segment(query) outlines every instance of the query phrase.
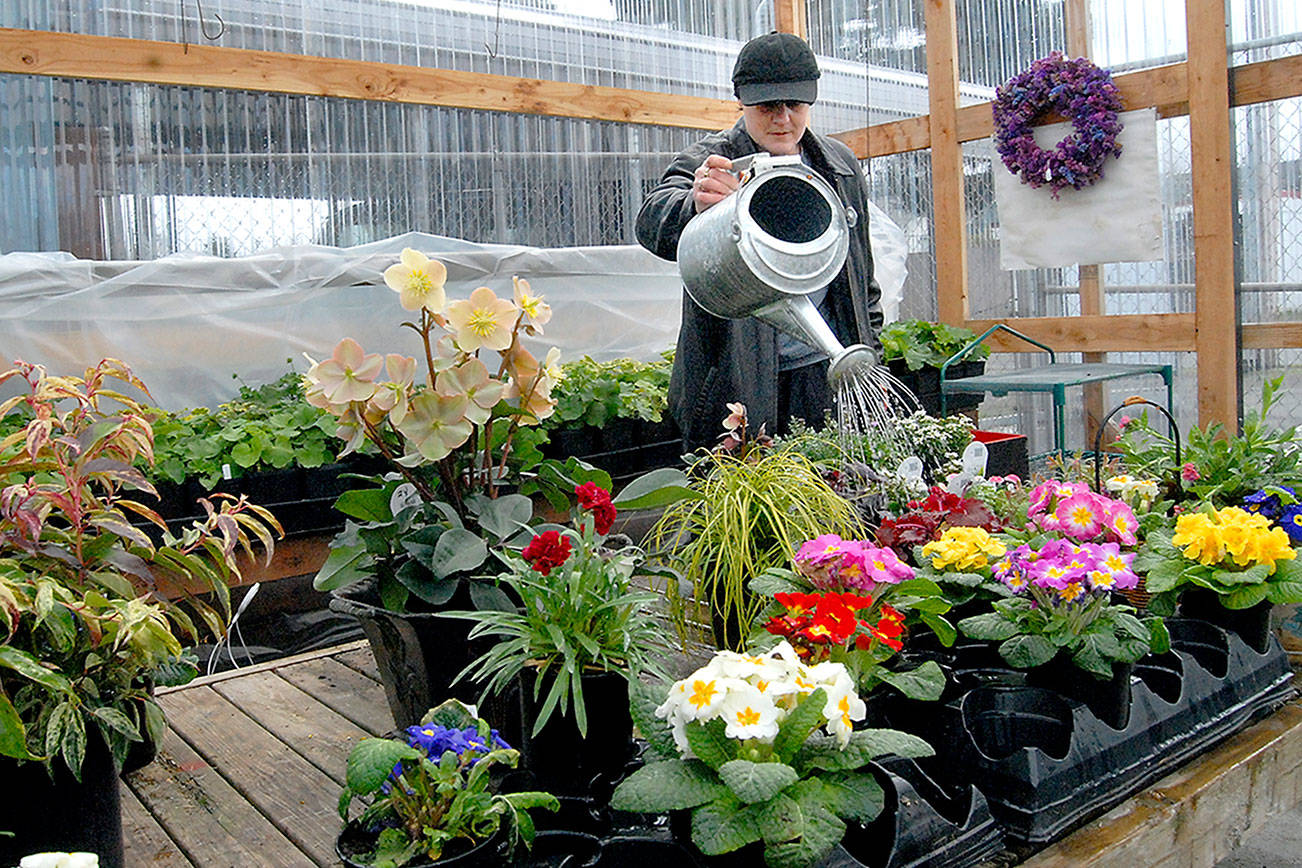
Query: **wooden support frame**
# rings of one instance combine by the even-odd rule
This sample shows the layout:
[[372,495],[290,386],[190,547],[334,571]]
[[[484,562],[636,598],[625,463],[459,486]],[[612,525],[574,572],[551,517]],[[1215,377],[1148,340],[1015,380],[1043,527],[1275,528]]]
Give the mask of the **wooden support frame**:
[[931,146],[933,220],[933,236],[936,259],[938,319],[949,324],[960,324],[968,318],[967,273],[967,249],[962,151],[957,125],[959,92],[957,24],[954,0],[925,0],[927,43],[928,92],[930,112],[929,134]]
[[1228,23],[1225,0],[1186,0],[1189,102],[1191,139],[1195,257],[1196,330],[1199,422],[1203,426],[1220,421],[1229,430],[1238,430],[1240,399],[1240,378],[1235,251],[1233,165],[1231,134],[1227,36]]

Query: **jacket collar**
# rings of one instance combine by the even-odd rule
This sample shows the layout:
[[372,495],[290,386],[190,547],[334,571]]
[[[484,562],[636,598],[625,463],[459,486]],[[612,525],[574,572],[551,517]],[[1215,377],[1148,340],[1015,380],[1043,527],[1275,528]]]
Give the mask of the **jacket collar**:
[[[857,164],[852,165],[839,152],[825,147],[820,136],[807,128],[801,142],[801,147],[808,152],[816,164],[821,162],[838,175],[854,175],[861,170]],[[756,153],[761,150],[757,143],[751,138],[746,130],[743,118],[739,118],[731,131],[733,139],[739,150],[739,156]]]

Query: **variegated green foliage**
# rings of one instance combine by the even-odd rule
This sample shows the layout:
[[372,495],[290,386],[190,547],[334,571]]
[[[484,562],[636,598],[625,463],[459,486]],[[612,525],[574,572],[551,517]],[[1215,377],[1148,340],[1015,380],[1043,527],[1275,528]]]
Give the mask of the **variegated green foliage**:
[[[152,461],[153,435],[145,407],[129,393],[147,390],[124,363],[110,358],[87,370],[84,377],[50,376],[42,367],[21,362],[0,374],[0,382],[20,386],[19,393],[0,404],[0,419],[19,411],[30,420],[0,441],[0,754],[25,760],[61,759],[78,775],[91,728],[96,728],[120,763],[130,742],[161,735],[164,717],[145,689],[151,672],[181,656],[183,639],[196,642],[206,633],[222,636],[230,616],[229,583],[239,576],[237,552],[253,557],[255,540],[270,556],[280,526],[267,510],[226,495],[202,502],[207,516],[174,537],[155,511],[134,498],[137,492],[156,493],[134,463]],[[160,585],[177,589],[175,601],[159,594]],[[160,533],[153,539],[139,524],[156,524]]]

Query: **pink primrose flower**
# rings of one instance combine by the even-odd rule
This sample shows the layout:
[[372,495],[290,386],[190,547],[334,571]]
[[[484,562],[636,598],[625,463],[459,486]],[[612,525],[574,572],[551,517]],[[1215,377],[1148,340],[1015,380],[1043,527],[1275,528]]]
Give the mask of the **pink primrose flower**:
[[1201,476],[1196,466],[1191,462],[1186,462],[1181,469],[1181,479],[1187,482],[1191,482],[1199,480]]

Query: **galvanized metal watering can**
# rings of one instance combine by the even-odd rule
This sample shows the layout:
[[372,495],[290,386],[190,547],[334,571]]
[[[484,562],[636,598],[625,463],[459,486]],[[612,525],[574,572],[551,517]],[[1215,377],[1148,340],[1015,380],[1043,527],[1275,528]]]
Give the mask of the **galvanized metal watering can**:
[[844,347],[807,296],[830,283],[843,268],[849,249],[849,226],[845,210],[833,188],[796,156],[756,155],[732,161],[743,183],[735,193],[690,220],[679,240],[678,260],[683,281],[693,300],[710,314],[731,319],[753,316],[827,353],[831,360],[828,379],[835,383],[852,368],[877,365],[877,354],[863,343]]

